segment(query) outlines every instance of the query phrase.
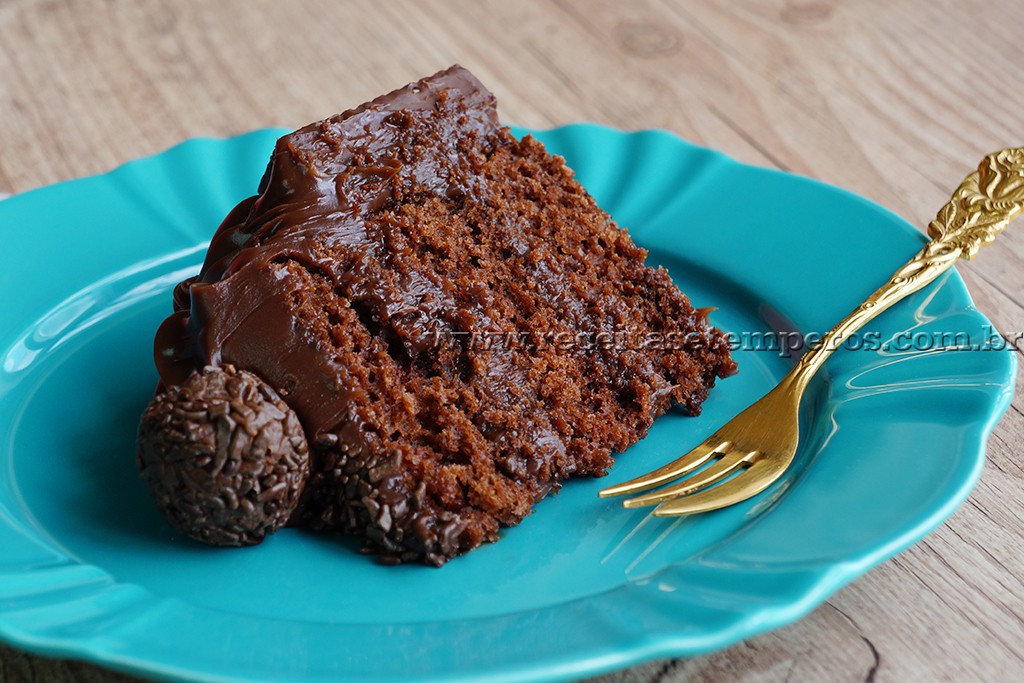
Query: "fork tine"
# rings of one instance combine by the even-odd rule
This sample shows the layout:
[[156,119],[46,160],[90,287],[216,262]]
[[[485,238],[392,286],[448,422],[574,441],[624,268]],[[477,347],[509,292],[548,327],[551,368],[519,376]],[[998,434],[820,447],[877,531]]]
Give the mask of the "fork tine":
[[690,494],[711,485],[728,476],[747,462],[758,452],[756,451],[745,452],[737,451],[726,455],[706,469],[674,485],[658,491],[623,501],[624,508],[632,508],[652,505]]
[[[774,466],[770,462],[760,461],[751,465],[747,472],[715,487],[701,491],[662,503],[653,512],[654,516],[665,517],[705,512],[730,506],[758,494],[775,482],[785,469]],[[776,472],[770,472],[774,468]]]
[[[730,442],[712,437],[682,457],[644,475],[622,483],[603,489],[598,493],[599,497],[610,497],[648,490],[685,474],[703,465],[715,452],[722,452],[729,447]],[[717,444],[712,447],[708,444]]]

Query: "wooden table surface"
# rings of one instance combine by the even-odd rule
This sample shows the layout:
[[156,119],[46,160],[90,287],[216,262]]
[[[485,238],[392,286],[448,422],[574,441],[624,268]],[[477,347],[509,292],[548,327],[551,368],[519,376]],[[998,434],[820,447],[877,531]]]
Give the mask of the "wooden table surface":
[[[964,175],[988,151],[1024,143],[1024,3],[951,0],[862,0],[853,4],[815,0],[620,1],[506,0],[447,2],[153,2],[0,0],[0,192],[11,193],[98,172],[198,135],[225,136],[269,125],[297,127],[459,61],[496,92],[504,120],[539,128],[585,119],[628,129],[660,127],[748,162],[819,178],[873,199],[923,227]],[[607,677],[604,681],[878,681],[1009,680],[1024,672],[1024,491],[1022,402],[1019,397],[992,436],[982,479],[966,504],[933,535],[849,586],[800,622],[709,656],[642,665]],[[1016,225],[972,263],[959,267],[978,305],[1008,338],[1024,330],[1024,225]],[[45,659],[0,646],[0,681],[134,681],[81,663]]]

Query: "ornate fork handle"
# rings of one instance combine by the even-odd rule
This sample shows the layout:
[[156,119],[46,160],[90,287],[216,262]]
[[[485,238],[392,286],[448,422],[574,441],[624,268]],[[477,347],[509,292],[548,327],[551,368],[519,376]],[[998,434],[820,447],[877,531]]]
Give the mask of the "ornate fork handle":
[[972,259],[982,247],[988,245],[1024,207],[1024,148],[1013,148],[987,156],[976,171],[968,176],[927,228],[932,240],[849,315],[834,327],[800,359],[786,379],[799,385],[805,385],[833,351],[841,346],[851,335],[884,310],[931,282],[948,269],[960,258]]

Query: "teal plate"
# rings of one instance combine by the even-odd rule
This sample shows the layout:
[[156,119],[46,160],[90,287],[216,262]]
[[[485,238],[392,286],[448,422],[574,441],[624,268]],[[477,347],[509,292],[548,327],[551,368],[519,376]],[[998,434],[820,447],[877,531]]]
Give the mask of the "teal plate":
[[234,203],[254,191],[278,130],[264,130],[230,139],[196,139],[101,176],[51,186],[0,202],[0,236],[10,257],[0,276],[0,428],[0,639],[35,653],[76,658],[157,678],[211,681],[559,680],[592,675],[654,658],[704,654],[805,615],[837,589],[930,532],[963,501],[982,468],[986,438],[1011,400],[1015,363],[954,272],[879,318],[862,337],[871,347],[837,353],[808,391],[801,449],[789,474],[754,501],[702,516],[662,521],[595,496],[600,487],[639,474],[680,453],[774,385],[793,361],[757,340],[771,330],[825,331],[921,246],[922,236],[895,215],[854,195],[807,179],[744,165],[656,130],[629,134],[584,123],[537,133],[550,150],[564,156],[593,195],[700,306],[716,306],[713,322],[742,340],[738,375],[721,382],[697,419],[675,412],[660,418],[646,439],[623,454],[609,479],[572,481],[500,540],[438,570],[419,566],[383,567],[357,554],[347,540],[286,529],[255,549],[213,550],[181,539],[161,520],[136,475],[133,448],[136,422],[154,387],[151,336],[169,310],[172,285],[197,270],[212,231]]

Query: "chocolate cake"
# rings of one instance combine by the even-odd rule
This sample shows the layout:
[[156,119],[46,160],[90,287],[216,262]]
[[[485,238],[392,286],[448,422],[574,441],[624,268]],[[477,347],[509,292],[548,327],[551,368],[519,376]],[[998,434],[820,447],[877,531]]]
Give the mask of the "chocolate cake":
[[[264,403],[281,420],[277,396],[296,414],[309,445],[309,475],[289,523],[361,536],[366,549],[386,562],[419,561],[437,565],[498,537],[499,529],[517,524],[568,476],[605,474],[613,456],[645,436],[654,419],[675,404],[695,415],[716,379],[735,372],[725,339],[673,284],[665,270],[645,266],[645,252],[597,206],[566,166],[530,135],[519,141],[498,123],[494,97],[466,69],[457,66],[280,138],[256,194],[229,213],[211,242],[201,273],[175,288],[174,311],[157,332],[156,355],[166,413],[192,416],[194,433],[209,436],[210,411],[195,404],[198,387],[219,377],[209,368],[236,368],[269,386]],[[198,473],[180,515],[172,499],[160,504],[177,522],[199,516],[196,498],[219,498],[230,508],[245,499],[220,474]],[[180,449],[181,421],[149,419],[140,433],[140,464],[147,482],[160,481],[148,472],[166,442],[160,425],[173,425]],[[255,542],[278,523],[283,503],[275,501],[255,533],[191,533],[209,542]],[[220,431],[223,439],[253,430],[244,420],[259,420],[260,410],[236,411],[237,429]],[[199,471],[220,444],[189,447]],[[189,409],[174,411],[178,400],[192,400]]]

